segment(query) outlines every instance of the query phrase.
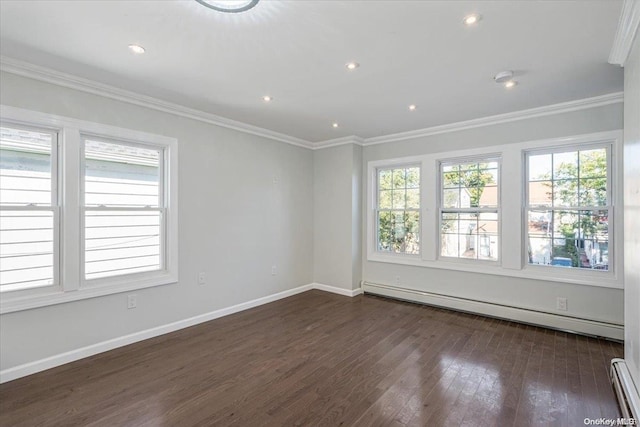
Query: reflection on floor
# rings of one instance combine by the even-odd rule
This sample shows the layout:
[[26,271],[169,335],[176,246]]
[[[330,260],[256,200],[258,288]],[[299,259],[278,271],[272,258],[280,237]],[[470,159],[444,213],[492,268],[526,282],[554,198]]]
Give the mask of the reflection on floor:
[[269,426],[306,425],[349,426],[357,425],[430,426],[581,426],[585,418],[615,418],[620,416],[607,374],[609,359],[622,356],[623,348],[620,344],[490,318],[368,296],[349,298],[312,290],[273,303],[56,368],[0,386],[0,425],[20,426],[43,425],[164,425]]

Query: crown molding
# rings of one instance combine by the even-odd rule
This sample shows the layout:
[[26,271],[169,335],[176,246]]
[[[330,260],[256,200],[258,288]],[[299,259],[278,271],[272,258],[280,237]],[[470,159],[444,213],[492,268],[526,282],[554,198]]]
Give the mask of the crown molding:
[[312,149],[315,144],[306,140],[241,122],[155,98],[69,74],[4,56],[0,56],[0,70],[9,73],[104,97],[132,104],[222,127],[270,139],[305,148]]
[[640,0],[624,0],[613,45],[610,54],[608,63],[624,66],[631,51],[632,45],[640,24]]
[[[573,101],[502,114],[393,134],[369,138],[362,138],[355,135],[317,142],[313,142],[201,111],[173,103],[76,76],[0,55],[0,70],[21,76],[140,106],[226,128],[313,150],[351,144],[365,146],[405,140],[505,123],[550,115],[576,111],[623,102],[623,93],[619,92]],[[635,10],[640,10],[636,5]]]
[[323,141],[315,142],[313,148],[314,150],[328,148],[333,147],[350,144],[353,144],[361,146],[364,145],[364,139],[355,135],[343,137]]
[[400,141],[441,134],[466,130],[539,117],[576,111],[614,104],[623,102],[623,92],[615,92],[615,93],[539,107],[507,113],[463,121],[405,132],[369,138],[364,139],[364,146]]

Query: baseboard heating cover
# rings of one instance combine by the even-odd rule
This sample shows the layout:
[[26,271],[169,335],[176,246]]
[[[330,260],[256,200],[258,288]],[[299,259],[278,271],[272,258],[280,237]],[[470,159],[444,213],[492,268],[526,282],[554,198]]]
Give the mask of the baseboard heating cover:
[[637,423],[640,419],[640,395],[632,378],[627,365],[624,359],[616,358],[611,360],[611,367],[610,374],[613,388],[616,394],[623,418],[629,419],[634,418]]
[[451,309],[459,311],[474,313],[509,320],[536,325],[569,332],[609,338],[620,341],[624,341],[624,330],[623,325],[581,318],[566,316],[540,311],[457,297],[434,293],[363,281],[362,286],[364,293],[372,294]]

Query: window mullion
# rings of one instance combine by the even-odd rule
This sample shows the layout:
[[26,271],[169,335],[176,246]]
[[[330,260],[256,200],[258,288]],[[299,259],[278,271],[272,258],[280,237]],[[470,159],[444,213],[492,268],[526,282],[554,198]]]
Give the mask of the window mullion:
[[64,128],[62,132],[62,142],[60,146],[60,160],[59,164],[61,171],[60,176],[61,180],[60,187],[61,192],[60,199],[62,203],[61,214],[60,240],[62,249],[61,272],[60,278],[63,291],[74,291],[80,288],[81,277],[80,270],[83,263],[83,255],[81,250],[83,215],[81,215],[81,158],[79,154],[81,147],[80,133],[78,129]]

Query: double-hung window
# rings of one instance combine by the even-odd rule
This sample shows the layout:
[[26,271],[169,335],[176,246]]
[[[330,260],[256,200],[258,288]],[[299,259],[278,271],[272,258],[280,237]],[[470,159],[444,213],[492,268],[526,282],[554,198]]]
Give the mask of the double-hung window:
[[0,129],[0,292],[23,291],[37,288],[52,287],[58,285],[58,244],[59,216],[57,182],[57,133],[48,130],[5,123]]
[[622,156],[621,132],[615,131],[542,140],[529,141],[388,159],[369,160],[367,168],[367,261],[407,265],[614,288],[622,288],[621,259],[622,241],[621,212],[616,206],[622,196],[621,160]]
[[161,270],[164,264],[164,245],[163,238],[165,227],[164,220],[165,216],[163,182],[164,149],[160,148],[87,136],[83,137],[84,159],[84,278],[89,280],[134,273]]
[[608,270],[610,263],[610,240],[609,219],[612,215],[610,181],[610,158],[611,144],[580,147],[549,149],[542,151],[531,151],[527,153],[527,189],[526,206],[527,228],[526,255],[528,264],[595,270]]
[[177,282],[178,272],[177,140],[169,137],[4,106],[0,106],[0,312],[4,313]]
[[439,207],[440,231],[440,258],[458,258],[491,261],[499,261],[499,158],[483,158],[463,161],[457,160],[440,162],[440,181],[441,191]]
[[385,253],[416,255],[420,253],[420,166],[403,166],[402,167],[384,168],[377,169],[376,177],[377,185],[377,197],[375,213],[376,217],[377,251]]

